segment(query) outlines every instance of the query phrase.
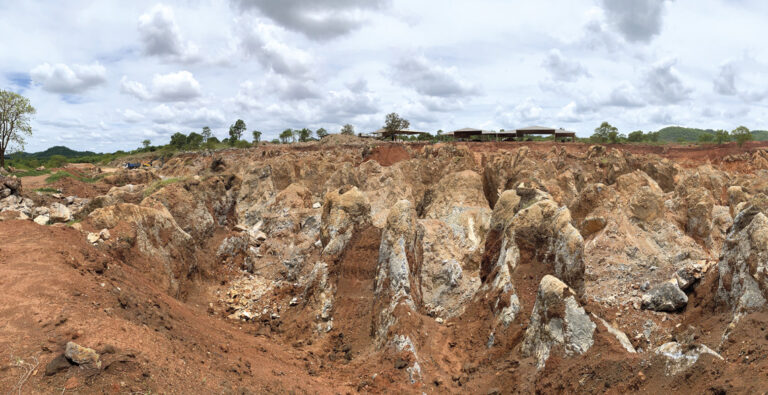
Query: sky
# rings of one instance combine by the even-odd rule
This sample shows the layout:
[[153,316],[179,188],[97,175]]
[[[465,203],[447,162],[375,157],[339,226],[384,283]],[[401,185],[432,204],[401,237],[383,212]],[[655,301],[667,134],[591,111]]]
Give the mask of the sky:
[[768,129],[768,49],[763,36],[768,3],[761,0],[464,0],[190,0],[168,1],[69,0],[51,1],[0,2],[0,88],[26,95],[37,109],[25,151],[34,152],[56,145],[100,152],[134,149],[145,139],[165,145],[173,133],[198,131],[208,125],[219,138],[227,137],[228,127],[240,118],[246,122],[248,133],[257,129],[269,140],[287,128],[324,128],[333,133],[349,122],[357,132],[371,132],[383,126],[385,114],[395,112],[411,122],[411,128],[431,132],[463,128],[510,129],[533,125],[562,127],[587,137],[604,120],[626,133],[673,125],[731,130],[742,124],[751,129]]

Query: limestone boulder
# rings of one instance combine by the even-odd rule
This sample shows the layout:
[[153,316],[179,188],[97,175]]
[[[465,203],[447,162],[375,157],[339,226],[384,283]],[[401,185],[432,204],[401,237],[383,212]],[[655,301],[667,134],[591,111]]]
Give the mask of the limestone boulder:
[[688,299],[687,295],[680,289],[676,280],[665,282],[657,286],[652,289],[642,297],[642,308],[656,311],[673,312],[681,309],[686,306]]
[[354,231],[362,226],[371,222],[370,211],[370,206],[364,194],[356,187],[346,186],[326,194],[321,219],[321,239],[324,254],[336,255],[342,252],[351,238]]
[[51,222],[67,222],[72,220],[72,213],[70,209],[66,206],[57,202],[51,204],[49,211],[49,217]]
[[528,328],[525,333],[521,349],[524,356],[533,356],[539,369],[543,368],[551,355],[557,353],[567,357],[583,354],[589,350],[594,343],[594,336],[596,325],[576,299],[575,292],[563,282],[551,275],[546,275],[542,279],[538,288],[536,299]]
[[768,218],[761,209],[750,204],[734,217],[734,223],[726,239],[718,266],[719,276],[717,295],[717,301],[731,308],[736,315],[757,310],[763,308],[766,304],[765,294],[768,289],[768,227]]

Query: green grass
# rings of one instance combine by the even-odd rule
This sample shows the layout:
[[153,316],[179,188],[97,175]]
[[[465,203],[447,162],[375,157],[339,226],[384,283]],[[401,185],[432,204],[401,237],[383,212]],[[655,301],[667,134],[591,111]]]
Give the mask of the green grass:
[[13,174],[20,178],[25,177],[38,176],[48,174],[50,174],[50,170],[44,170],[40,171],[36,170],[29,170],[18,173]]
[[146,188],[143,193],[143,197],[147,197],[168,185],[184,181],[187,178],[168,178],[161,180],[155,181]]
[[107,175],[105,174],[101,174],[94,177],[84,177],[73,175],[72,173],[65,171],[60,171],[53,174],[45,179],[45,182],[49,184],[54,183],[62,179],[67,177],[71,178],[87,183],[93,183],[101,179]]

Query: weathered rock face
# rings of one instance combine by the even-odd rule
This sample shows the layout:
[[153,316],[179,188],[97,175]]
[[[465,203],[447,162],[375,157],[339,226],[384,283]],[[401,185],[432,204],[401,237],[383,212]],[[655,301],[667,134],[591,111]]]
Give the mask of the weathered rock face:
[[370,223],[370,205],[365,197],[357,187],[342,187],[341,189],[332,191],[326,194],[321,220],[321,238],[324,254],[336,255],[342,252],[351,238],[354,231],[364,224]]
[[179,227],[174,218],[164,206],[156,207],[146,207],[133,204],[118,204],[93,211],[85,222],[97,229],[108,229],[120,240],[127,242],[131,246],[136,246],[140,252],[152,260],[158,260],[161,265],[157,277],[169,291],[173,295],[180,295],[180,282],[186,279],[189,274],[198,271],[194,249],[194,239]]
[[629,203],[629,207],[634,218],[643,222],[651,222],[663,216],[664,208],[664,204],[663,191],[654,180],[642,171],[637,171],[624,175],[618,178],[616,184],[619,191],[626,193],[631,193],[631,199]]
[[697,238],[702,239],[707,239],[712,231],[712,215],[715,202],[710,192],[703,188],[695,188],[687,192],[686,198],[687,212],[687,220],[686,229],[688,233]]
[[524,356],[534,356],[539,369],[543,368],[551,354],[555,352],[561,353],[565,356],[572,356],[582,354],[587,351],[594,343],[593,337],[596,327],[587,314],[577,301],[574,292],[564,283],[553,276],[547,275],[542,279],[538,289],[536,300],[529,325],[526,331],[522,345],[522,351]]
[[379,341],[386,340],[386,332],[396,319],[392,314],[400,303],[405,304],[410,310],[416,310],[416,305],[419,301],[418,289],[415,285],[411,273],[416,271],[417,252],[415,248],[416,236],[416,212],[410,201],[402,200],[395,204],[390,211],[385,228],[382,233],[374,291],[379,303],[381,304],[376,326]]
[[718,265],[719,279],[717,299],[731,308],[736,315],[757,310],[766,306],[766,292],[768,288],[768,277],[766,273],[768,269],[768,217],[757,207],[750,205],[737,214],[730,232],[727,236],[720,261]]
[[554,267],[554,274],[579,292],[583,290],[584,281],[583,240],[582,236],[571,224],[570,211],[565,207],[560,207],[546,195],[539,192],[534,194],[518,189],[517,194],[524,197],[518,205],[519,209],[512,224],[515,242],[519,250],[526,251],[545,262],[551,262]]
[[642,303],[642,308],[650,310],[672,312],[682,309],[687,303],[688,299],[686,295],[678,286],[677,281],[667,281],[652,289],[647,294],[643,296]]
[[69,222],[72,218],[72,214],[68,207],[60,203],[56,202],[50,206],[49,218],[50,216],[50,221],[55,222]]
[[160,178],[151,171],[145,170],[124,170],[112,175],[107,176],[102,179],[103,182],[108,184],[121,186],[128,184],[148,184]]
[[22,183],[20,178],[12,177],[0,176],[0,199],[4,199],[12,195],[21,195],[22,189]]
[[421,251],[417,273],[420,291],[424,307],[429,314],[444,318],[452,317],[462,312],[465,305],[472,297],[481,284],[478,273],[475,255],[468,251],[461,238],[457,237],[449,225],[439,220],[425,219],[418,221],[416,240],[417,250]]

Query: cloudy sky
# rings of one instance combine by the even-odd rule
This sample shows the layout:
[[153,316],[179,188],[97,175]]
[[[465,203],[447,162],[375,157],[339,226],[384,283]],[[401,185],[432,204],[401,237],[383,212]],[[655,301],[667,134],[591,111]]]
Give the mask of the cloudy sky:
[[135,148],[146,138],[163,145],[172,133],[196,131],[209,125],[221,139],[237,118],[244,119],[249,131],[260,130],[271,140],[284,128],[323,127],[335,133],[345,123],[352,123],[360,133],[382,127],[385,114],[393,111],[410,120],[413,127],[424,131],[449,130],[470,126],[498,130],[538,124],[568,128],[585,137],[604,119],[623,131],[652,130],[669,125],[734,129],[740,123],[754,129],[767,129],[768,49],[763,36],[768,3],[761,0],[550,0],[528,1],[486,0],[215,0],[147,1],[0,1],[0,87],[27,95],[38,110],[26,151],[39,151],[55,144],[98,151]]

